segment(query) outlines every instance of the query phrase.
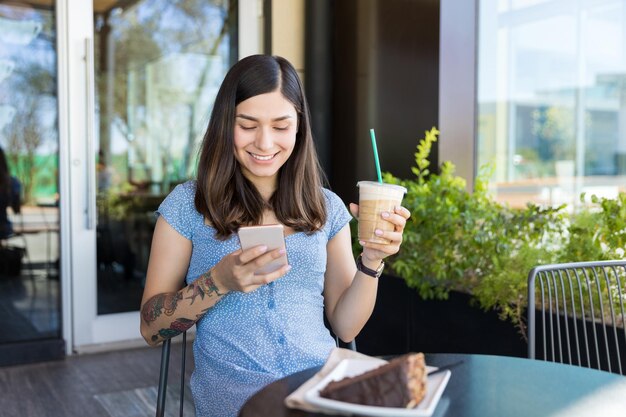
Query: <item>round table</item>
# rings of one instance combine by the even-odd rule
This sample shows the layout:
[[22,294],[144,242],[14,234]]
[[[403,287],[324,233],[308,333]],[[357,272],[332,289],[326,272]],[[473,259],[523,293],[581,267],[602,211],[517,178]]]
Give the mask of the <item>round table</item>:
[[[503,416],[514,417],[531,417],[551,416],[555,417],[604,416],[626,416],[626,377],[611,373],[574,366],[529,359],[499,356],[470,354],[426,354],[426,363],[432,366],[442,366],[462,360],[463,363],[453,368],[451,377],[432,416],[477,417]],[[270,384],[251,397],[240,411],[239,417],[327,416],[327,414],[312,413],[284,407],[284,398],[314,375],[321,368],[317,367],[294,374]]]

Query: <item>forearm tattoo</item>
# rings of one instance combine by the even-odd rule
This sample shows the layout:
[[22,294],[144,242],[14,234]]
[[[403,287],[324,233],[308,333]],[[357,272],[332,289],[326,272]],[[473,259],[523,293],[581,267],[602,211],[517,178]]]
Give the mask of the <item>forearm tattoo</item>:
[[208,297],[219,296],[225,295],[225,293],[221,293],[215,283],[211,275],[211,271],[208,271],[200,276],[197,280],[188,287],[187,292],[191,292],[190,296],[185,298],[191,300],[192,305],[198,295],[202,299],[204,299],[205,295]]
[[[191,293],[191,295],[184,298],[191,300],[189,304],[193,304],[198,295],[202,299],[215,296],[220,297],[227,293],[221,293],[212,278],[209,270],[185,289],[174,293],[158,294],[147,301],[143,307],[141,312],[143,320],[148,324],[152,323],[163,313],[168,316],[172,316],[177,308],[179,301],[183,299],[183,292]],[[161,329],[150,338],[154,343],[160,338],[164,340],[175,336],[188,330],[208,309],[207,308],[197,315],[195,319],[183,318],[185,317],[178,318],[171,322],[169,327]]]
[[174,293],[157,294],[146,302],[142,309],[142,319],[148,324],[152,323],[160,316],[162,311],[169,316],[173,315],[179,302],[182,298],[181,292]]

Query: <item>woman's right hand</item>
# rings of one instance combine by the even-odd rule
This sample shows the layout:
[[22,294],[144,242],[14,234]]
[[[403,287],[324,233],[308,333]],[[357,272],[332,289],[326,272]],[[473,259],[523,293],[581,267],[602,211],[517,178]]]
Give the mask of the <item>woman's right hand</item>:
[[267,246],[261,245],[245,250],[238,250],[227,255],[214,266],[211,272],[211,277],[220,290],[235,291],[247,293],[253,291],[259,287],[274,281],[284,275],[291,269],[291,265],[286,265],[273,272],[265,274],[255,274],[255,271],[274,260],[279,258],[285,254],[285,248],[276,249],[268,252]]

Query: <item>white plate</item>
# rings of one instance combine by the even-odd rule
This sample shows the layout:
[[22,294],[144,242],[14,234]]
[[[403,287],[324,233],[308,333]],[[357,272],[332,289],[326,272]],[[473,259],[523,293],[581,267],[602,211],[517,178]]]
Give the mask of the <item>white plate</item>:
[[[411,409],[362,405],[344,402],[320,397],[319,393],[330,381],[339,380],[345,377],[355,376],[380,366],[387,362],[379,359],[344,359],[324,378],[316,385],[305,393],[305,400],[316,406],[328,410],[348,414],[355,414],[380,417],[392,416],[421,417],[432,415],[452,373],[449,370],[429,376],[427,382],[427,392],[424,398],[417,407]],[[437,368],[426,366],[427,372]]]

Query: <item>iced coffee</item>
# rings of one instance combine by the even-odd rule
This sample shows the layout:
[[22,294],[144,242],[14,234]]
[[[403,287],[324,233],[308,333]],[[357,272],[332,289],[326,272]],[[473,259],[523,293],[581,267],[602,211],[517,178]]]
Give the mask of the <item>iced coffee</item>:
[[387,244],[391,241],[375,234],[376,229],[384,231],[394,231],[394,224],[382,218],[382,212],[386,212],[393,213],[395,207],[401,205],[403,197],[407,190],[402,186],[371,181],[361,181],[356,184],[359,188],[359,207],[358,230],[358,237],[360,241]]

